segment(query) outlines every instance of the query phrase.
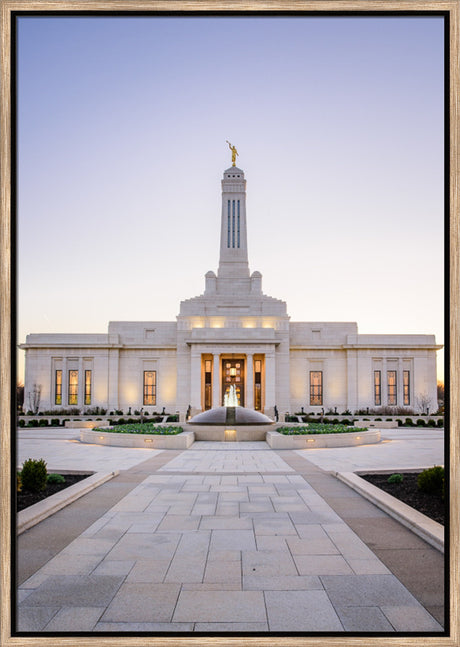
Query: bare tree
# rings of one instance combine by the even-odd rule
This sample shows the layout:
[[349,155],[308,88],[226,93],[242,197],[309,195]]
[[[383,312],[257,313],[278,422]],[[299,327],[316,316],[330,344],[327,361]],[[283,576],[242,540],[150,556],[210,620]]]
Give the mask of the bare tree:
[[432,400],[426,393],[422,393],[417,396],[416,401],[417,406],[421,412],[422,414],[429,413],[429,410],[432,404]]
[[29,407],[33,414],[37,414],[39,410],[41,397],[42,385],[33,384],[33,390],[28,392],[28,397]]

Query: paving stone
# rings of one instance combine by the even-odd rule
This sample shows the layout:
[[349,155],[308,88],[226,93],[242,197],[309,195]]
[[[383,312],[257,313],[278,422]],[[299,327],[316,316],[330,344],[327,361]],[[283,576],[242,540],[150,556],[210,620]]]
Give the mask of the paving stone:
[[[127,576],[126,581],[130,583],[139,582],[147,583],[148,582],[156,583],[163,582],[170,565],[172,559],[162,559],[158,560],[152,559],[145,559],[137,561]],[[123,561],[118,563],[127,563]],[[117,561],[111,563],[117,563]]]
[[118,590],[124,578],[119,576],[101,575],[97,576],[93,575],[88,576],[52,575],[37,588],[26,600],[27,606],[44,606],[48,607],[59,606],[86,607],[107,605]]
[[19,606],[17,613],[17,631],[38,632],[43,630],[46,625],[59,610],[61,606],[46,607],[48,606],[37,607]]
[[182,591],[220,591],[227,590],[238,591],[242,590],[241,577],[238,582],[235,578],[235,580],[231,582],[199,582],[195,583],[187,582],[182,584]]
[[343,575],[353,573],[351,568],[344,558],[340,555],[294,555],[294,560],[300,575]]
[[106,607],[63,607],[48,623],[43,630],[47,631],[64,632],[92,631],[100,617],[104,611]]
[[354,572],[359,575],[364,574],[391,574],[390,570],[376,557],[372,556],[371,558],[367,559],[351,559],[346,556],[346,560]]
[[242,551],[242,566],[244,575],[255,575],[273,577],[278,576],[297,575],[297,570],[289,551],[270,551]]
[[155,584],[135,582],[123,584],[104,614],[101,618],[101,622],[170,622],[180,590],[180,584],[170,583],[161,583]]
[[284,535],[257,535],[256,538],[257,550],[260,551],[266,550],[283,551],[288,551],[289,553],[289,548],[287,544],[286,540],[290,535],[282,536]]
[[391,575],[323,575],[321,580],[333,604],[341,607],[350,606],[408,606],[419,606],[419,604],[411,594],[399,581],[395,576]]
[[173,622],[266,622],[266,615],[263,595],[261,591],[231,591],[227,590],[203,591],[183,591],[180,594],[173,618]]
[[179,532],[183,532],[197,529],[202,518],[198,516],[195,517],[191,516],[167,514],[158,526],[156,530],[158,532],[168,532],[172,531]]
[[207,558],[208,562],[219,561],[236,561],[241,562],[241,551],[235,550],[209,550]]
[[328,632],[344,630],[342,625],[325,591],[313,590],[311,591],[265,591],[265,597],[270,631],[291,631],[312,632],[323,631]]
[[267,513],[265,512],[271,513],[275,511],[273,506],[271,502],[265,503],[254,502],[250,501],[251,502],[241,502],[239,507],[240,513],[249,513],[253,512],[262,513]]
[[363,607],[336,607],[335,609],[346,631],[353,632],[394,632],[393,626],[378,607],[367,606]]
[[17,602],[20,603],[24,601],[32,592],[33,589],[23,589],[19,588],[21,589],[17,589],[16,595],[17,599]]
[[397,606],[389,605],[381,607],[382,611],[394,627],[396,631],[404,632],[409,631],[418,631],[422,632],[439,631],[443,631],[443,627],[421,606]]
[[196,503],[192,509],[190,513],[194,516],[214,516],[216,509],[216,504],[204,504]]
[[239,584],[241,581],[241,565],[240,561],[234,561],[216,561],[208,562],[206,568],[203,582],[222,582]]
[[212,550],[256,550],[254,532],[251,530],[238,530],[231,532],[227,530],[213,530],[211,539],[210,548]]
[[156,623],[143,622],[135,623],[113,622],[100,622],[95,626],[94,631],[127,633],[142,632],[152,633],[157,632],[193,632],[194,623],[164,623],[160,622]]
[[194,630],[196,632],[207,632],[211,633],[226,632],[268,632],[268,623],[255,623],[247,622],[249,623],[231,622],[229,623],[215,622],[213,623],[196,623]]
[[111,539],[104,539],[93,537],[79,537],[69,544],[60,554],[62,557],[66,556],[67,558],[75,556],[94,556],[98,555],[103,556],[110,550],[112,549],[119,539],[117,535]]
[[94,555],[78,555],[78,558],[72,557],[62,552],[45,564],[41,569],[41,573],[51,575],[89,575],[97,566],[101,561],[102,557],[101,553]]
[[181,536],[182,535],[171,532],[154,534],[140,533],[125,534],[107,555],[107,558],[111,560],[129,560],[134,556],[138,559],[165,559],[172,558]]
[[296,529],[290,520],[286,518],[280,518],[277,516],[264,516],[260,517],[254,517],[254,530],[257,535],[297,535]]
[[293,555],[317,555],[340,554],[334,543],[326,536],[325,538],[319,540],[315,540],[293,537],[288,537],[286,540],[290,550]]
[[323,590],[323,586],[318,576],[281,575],[275,576],[269,576],[253,575],[243,575],[243,590],[275,590],[280,591],[303,590]]
[[252,520],[249,518],[241,518],[237,516],[233,517],[227,516],[229,517],[202,517],[200,525],[200,530],[205,529],[221,529],[225,530],[248,529],[252,529]]
[[135,562],[134,560],[112,560],[104,559],[97,566],[92,573],[94,575],[128,575],[134,566]]

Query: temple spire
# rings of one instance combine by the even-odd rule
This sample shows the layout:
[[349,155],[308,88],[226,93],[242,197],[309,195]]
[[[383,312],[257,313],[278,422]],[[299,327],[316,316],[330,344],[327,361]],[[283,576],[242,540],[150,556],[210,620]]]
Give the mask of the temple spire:
[[222,206],[220,252],[220,256],[218,272],[218,277],[235,278],[245,278],[249,277],[247,245],[246,212],[246,182],[243,171],[235,166],[233,166],[224,171],[222,182]]

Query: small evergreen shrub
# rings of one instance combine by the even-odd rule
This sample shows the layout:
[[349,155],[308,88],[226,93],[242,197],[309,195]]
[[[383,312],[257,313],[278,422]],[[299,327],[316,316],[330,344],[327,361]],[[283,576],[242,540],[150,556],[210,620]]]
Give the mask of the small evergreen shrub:
[[47,483],[52,484],[61,484],[65,483],[65,479],[62,475],[54,473],[52,473],[47,475]]
[[387,480],[387,482],[391,484],[402,483],[403,481],[403,475],[398,473],[393,473]]
[[408,426],[413,427],[414,425],[414,423],[412,419],[410,418],[406,418],[405,421],[404,426]]
[[418,488],[423,492],[432,493],[443,494],[444,490],[444,486],[445,472],[443,467],[439,466],[435,466],[425,470],[418,476],[417,481]]
[[416,425],[422,427],[422,426],[425,427],[426,425],[426,423],[424,419],[418,419],[416,423]]
[[28,459],[23,464],[21,474],[22,485],[24,489],[36,492],[42,491],[46,488],[47,476],[46,462],[42,459],[37,460],[35,459]]
[[444,427],[444,420],[442,419],[438,419],[437,423],[437,427]]
[[25,421],[23,419],[19,419],[21,420],[18,420],[18,426],[20,427],[24,427],[25,425]]
[[436,421],[433,419],[429,419],[427,422],[427,426],[430,427],[436,427]]
[[39,427],[43,427],[48,426],[48,420],[46,419],[42,419],[38,421],[38,425]]
[[51,426],[59,426],[59,420],[60,419],[55,418],[51,419]]

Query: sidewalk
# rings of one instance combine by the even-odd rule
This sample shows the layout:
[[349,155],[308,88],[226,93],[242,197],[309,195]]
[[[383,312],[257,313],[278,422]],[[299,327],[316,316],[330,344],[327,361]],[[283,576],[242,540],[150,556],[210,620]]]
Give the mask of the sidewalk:
[[182,452],[159,451],[141,454],[146,459],[18,537],[19,583],[19,630],[66,632],[86,631],[207,632],[232,631],[259,632],[343,632],[441,632],[443,615],[443,556],[309,459],[311,452],[273,451],[264,443],[202,443]]

